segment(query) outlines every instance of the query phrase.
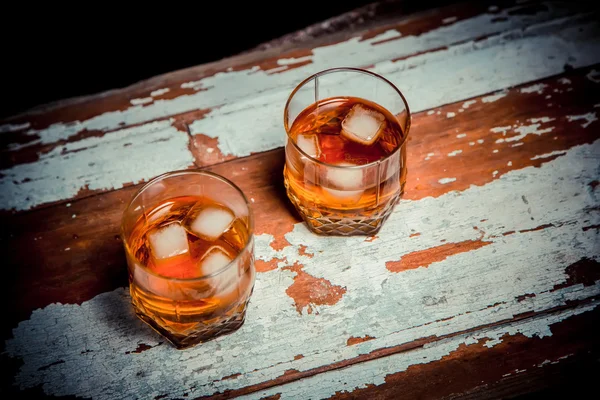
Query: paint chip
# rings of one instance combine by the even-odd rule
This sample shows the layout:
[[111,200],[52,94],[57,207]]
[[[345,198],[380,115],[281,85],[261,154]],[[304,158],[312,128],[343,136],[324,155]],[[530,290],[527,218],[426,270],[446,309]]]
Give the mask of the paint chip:
[[458,18],[455,16],[451,16],[453,17],[448,17],[443,19],[442,22],[444,24],[449,24],[453,22],[457,21]]
[[567,119],[569,122],[581,120],[585,120],[586,122],[580,125],[584,128],[587,128],[590,124],[598,120],[595,112],[590,112],[590,113],[579,115],[575,115],[567,116]]
[[491,103],[496,101],[506,96],[507,96],[508,93],[506,92],[500,92],[495,94],[487,96],[482,98],[482,102],[485,103]]
[[157,97],[162,95],[170,91],[170,89],[168,88],[163,88],[151,92],[150,95],[152,97]]
[[131,99],[130,102],[133,105],[140,105],[147,104],[153,102],[153,98],[151,97],[147,97],[145,98],[141,98]]
[[475,142],[469,142],[470,147],[471,146],[474,146],[475,144]]
[[495,127],[490,129],[491,132],[496,133],[501,133],[506,136],[506,132],[510,130],[511,128],[511,126],[509,125],[507,126]]
[[455,117],[456,114],[453,112],[447,112],[447,118],[451,118]]
[[76,218],[76,214],[74,214],[73,213],[72,218]]
[[495,172],[494,170],[492,174],[493,176],[494,178],[498,173],[498,172],[496,169]]
[[478,138],[477,143],[481,144],[485,142],[484,141],[483,139],[479,139]]
[[559,151],[554,151],[547,153],[535,156],[529,159],[533,160],[542,159],[551,157],[556,156],[561,156],[566,154],[566,151],[562,150],[563,151],[557,150]]
[[70,247],[68,247],[63,250],[65,251],[70,251]]
[[456,178],[441,178],[441,179],[437,181],[441,184],[447,184],[456,181]]
[[522,146],[523,144],[523,142],[519,142],[514,144],[510,147],[515,147]]
[[453,157],[457,155],[458,154],[462,153],[462,150],[455,150],[449,153],[448,154],[449,157]]
[[494,149],[493,152],[494,153],[498,153],[499,150],[498,149]]
[[538,83],[533,85],[532,85],[519,89],[520,93],[523,93],[528,94],[533,93],[542,94],[544,90],[548,85],[542,83]]
[[462,138],[467,136],[467,134],[463,133],[456,135],[456,138]]
[[429,110],[427,113],[427,115],[431,115],[435,113],[435,110]]
[[0,133],[11,132],[13,132],[25,129],[30,127],[30,122],[25,122],[27,123],[19,124],[6,124],[0,125]]
[[564,85],[567,85],[572,83],[571,80],[565,77],[558,79],[558,82]]
[[66,206],[66,207],[70,207],[71,205],[71,203],[67,203]]
[[425,160],[429,160],[431,157],[435,155],[435,153],[431,152],[430,154],[429,152],[426,156]]
[[477,102],[477,100],[471,100],[464,102],[462,106],[463,109],[468,109],[469,107]]
[[592,69],[586,76],[588,79],[595,83],[600,83],[600,71],[598,71],[594,69]]
[[542,117],[538,118],[531,118],[527,120],[533,123],[545,123],[550,122],[555,120],[555,118],[547,117]]
[[507,166],[510,166],[508,167],[512,166],[512,161],[509,161],[507,164]]

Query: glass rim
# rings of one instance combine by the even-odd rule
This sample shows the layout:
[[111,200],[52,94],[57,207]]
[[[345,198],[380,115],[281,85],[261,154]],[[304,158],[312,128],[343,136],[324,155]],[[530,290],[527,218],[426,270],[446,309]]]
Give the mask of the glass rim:
[[[404,146],[409,134],[412,117],[408,103],[405,97],[399,89],[388,79],[374,72],[362,68],[350,67],[335,67],[320,71],[307,77],[297,85],[289,95],[284,108],[284,126],[287,136],[296,150],[303,156],[315,163],[326,167],[338,169],[361,169],[379,165],[386,161],[398,152]],[[403,136],[399,145],[389,154],[382,159],[361,165],[343,166],[327,163],[319,160],[309,155],[300,148],[290,136],[290,131],[288,121],[288,111],[291,101],[294,96],[306,83],[319,77],[320,76],[342,71],[347,71],[369,75],[386,83],[399,95],[406,109],[407,115],[406,131],[403,130]],[[396,119],[396,115],[392,114]]]
[[[121,220],[121,239],[125,247],[125,251],[138,263],[144,271],[158,278],[173,282],[194,282],[206,280],[214,277],[230,269],[233,265],[237,265],[237,263],[244,253],[246,253],[253,242],[254,228],[254,218],[252,206],[247,197],[239,187],[230,180],[218,174],[209,171],[198,169],[188,169],[186,170],[179,170],[171,171],[158,175],[151,179],[138,189],[127,204],[123,212]],[[174,278],[158,274],[148,268],[131,252],[128,243],[124,230],[124,224],[125,216],[136,199],[146,190],[153,185],[168,178],[183,175],[201,175],[210,177],[219,180],[233,188],[240,194],[248,210],[248,237],[243,247],[237,255],[226,265],[220,269],[212,273],[192,278]]]

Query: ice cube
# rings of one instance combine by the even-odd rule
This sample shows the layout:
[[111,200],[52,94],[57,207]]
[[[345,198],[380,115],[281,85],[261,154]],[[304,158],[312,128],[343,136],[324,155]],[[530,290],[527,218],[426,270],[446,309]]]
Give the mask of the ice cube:
[[[326,172],[326,185],[322,186],[322,189],[336,200],[346,202],[350,201],[354,202],[359,200],[364,190],[364,170],[360,168],[335,168],[327,167]],[[349,167],[358,165],[346,162],[342,162],[335,165]]]
[[366,145],[372,145],[379,137],[385,127],[385,115],[359,104],[354,105],[341,123],[342,128],[341,135],[352,141]]
[[[364,186],[363,178],[364,172],[364,168],[340,168],[326,167],[326,178],[329,184],[337,189],[344,190],[354,190]],[[349,162],[341,162],[334,165],[341,167],[358,167],[358,164],[354,164]]]
[[225,231],[229,229],[235,219],[235,215],[230,210],[220,207],[210,206],[202,209],[196,216],[190,225],[190,229],[199,236],[204,239],[210,241],[216,241]]
[[207,275],[212,274],[217,272],[229,264],[232,260],[226,251],[220,246],[213,246],[207,250],[207,251],[200,261],[200,266],[202,270],[202,274]]
[[313,158],[317,158],[321,155],[321,150],[319,144],[318,137],[314,134],[299,134],[296,139],[296,143],[298,147],[308,155]]
[[207,281],[216,291],[217,289],[220,295],[224,295],[237,288],[238,274],[237,260],[235,265],[226,266],[232,262],[232,259],[227,252],[221,246],[212,246],[204,255],[200,262],[200,266],[203,274],[208,275],[218,273]]
[[164,259],[187,253],[189,250],[189,246],[187,238],[187,232],[182,226],[177,223],[172,223],[164,227],[151,231],[148,235],[151,250],[156,259]]

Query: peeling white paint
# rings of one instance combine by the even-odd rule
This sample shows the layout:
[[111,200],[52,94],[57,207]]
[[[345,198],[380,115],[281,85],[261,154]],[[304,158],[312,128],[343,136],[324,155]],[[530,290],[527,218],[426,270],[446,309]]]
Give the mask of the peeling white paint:
[[498,93],[493,95],[486,96],[481,99],[483,103],[491,103],[496,101],[502,98],[506,97],[506,96],[508,93],[508,91],[502,91]]
[[514,144],[510,146],[512,147],[516,147],[521,146],[524,144],[521,142],[517,143]]
[[526,87],[520,89],[520,93],[524,93],[526,94],[533,93],[542,94],[544,90],[548,85],[542,83],[538,83],[530,86]]
[[584,123],[580,125],[584,128],[587,128],[589,125],[598,120],[598,119],[595,112],[591,112],[586,114],[581,115],[577,115],[567,116],[569,122],[581,120],[587,121]]
[[477,100],[471,100],[464,102],[462,106],[463,109],[468,109],[469,107],[477,102]]
[[425,158],[425,160],[429,160],[431,157],[435,155],[435,153],[433,152],[431,152],[427,154]]
[[511,127],[509,124],[508,126],[496,127],[490,129],[491,132],[496,133],[501,133],[504,135],[505,135],[507,131],[511,129]]
[[536,366],[540,367],[544,367],[543,366],[551,363],[551,361],[547,359],[545,360],[541,363]]
[[[313,56],[311,56],[313,55],[295,58],[282,58],[277,60],[277,64],[281,66],[287,66],[307,61],[311,61]],[[383,40],[380,38],[385,35],[385,33],[380,36],[378,36],[379,40]],[[398,33],[396,30],[396,37]]]
[[481,144],[485,142],[484,141],[483,139],[479,139],[478,138],[477,143]]
[[435,110],[429,110],[427,113],[427,115],[433,115],[435,112]]
[[162,88],[151,92],[150,95],[152,97],[158,97],[169,92],[170,90],[170,88]]
[[17,124],[6,124],[0,125],[0,133],[12,132],[19,131],[26,129],[30,127],[30,122],[25,122],[27,123]]
[[[327,399],[339,393],[348,393],[361,388],[365,388],[369,385],[381,385],[386,383],[386,376],[392,374],[406,371],[410,366],[430,363],[440,360],[458,350],[461,344],[477,344],[480,340],[491,337],[495,338],[486,342],[483,346],[492,347],[501,342],[500,337],[506,334],[514,335],[521,334],[529,338],[551,336],[549,326],[564,321],[571,317],[594,309],[599,306],[599,301],[590,305],[581,307],[545,317],[538,317],[521,325],[512,324],[485,330],[475,335],[462,335],[425,345],[421,348],[357,364],[344,368],[331,371],[284,385],[278,386],[240,397],[245,400],[258,400],[281,393],[280,400],[301,398],[320,399]],[[547,327],[548,334],[536,330],[541,327]],[[520,373],[526,370],[515,369],[515,373]],[[508,372],[504,377],[512,375]],[[545,364],[541,362],[540,367]]]
[[535,118],[531,118],[527,120],[531,122],[534,123],[545,123],[550,122],[555,120],[555,118],[544,116],[545,117]]
[[474,146],[475,144],[475,142],[469,142],[470,147],[471,146]]
[[449,24],[453,22],[457,21],[458,18],[455,16],[451,16],[453,17],[448,17],[443,19],[442,22],[444,24]]
[[456,138],[463,138],[467,136],[467,134],[463,133],[456,135]]
[[555,127],[544,128],[546,129],[539,129],[542,123],[537,123],[529,125],[522,125],[515,128],[513,130],[519,134],[517,135],[505,138],[504,140],[507,142],[520,141],[528,135],[532,134],[540,136],[545,133],[551,132]]
[[[416,201],[402,200],[379,233],[376,242],[365,242],[363,237],[319,237],[310,233],[302,223],[285,236],[290,245],[276,252],[269,244],[274,238],[269,234],[256,236],[256,256],[260,259],[286,258],[287,266],[299,261],[306,273],[346,288],[346,294],[333,306],[315,306],[313,314],[299,313],[285,291],[293,282],[294,272],[279,269],[259,274],[245,325],[236,333],[185,351],[176,351],[165,343],[138,354],[127,354],[143,343],[154,347],[161,339],[134,317],[126,290],[118,289],[78,304],[53,304],[33,312],[30,319],[19,324],[5,347],[6,355],[24,361],[15,382],[21,388],[41,387],[47,395],[71,395],[104,399],[127,397],[152,398],[166,393],[168,398],[181,398],[186,392],[194,397],[257,384],[281,376],[288,368],[303,371],[426,337],[439,337],[506,320],[521,313],[542,311],[600,295],[600,282],[586,286],[581,284],[555,289],[568,278],[565,268],[584,257],[596,258],[597,234],[581,227],[600,223],[600,214],[587,211],[599,203],[596,195],[587,191],[588,182],[596,178],[600,141],[571,148],[566,155],[539,166],[509,171],[486,185]],[[587,305],[431,343],[421,348],[294,382],[308,391],[337,391],[358,384],[381,382],[388,373],[404,370],[411,365],[438,360],[463,344],[488,338],[492,346],[505,334],[521,333],[529,337],[550,335],[550,325],[598,306],[596,301]],[[469,252],[457,254],[422,268],[393,273],[386,268],[385,261],[398,261],[403,255],[439,246],[441,238],[453,243],[480,239],[491,244]],[[367,334],[377,339],[346,347],[349,336],[361,337]],[[349,381],[329,380],[330,374],[343,374]],[[528,292],[536,295],[523,302],[516,298]],[[550,229],[531,230],[543,224],[554,224]],[[299,254],[301,244],[312,257]],[[415,230],[422,235],[405,240]],[[242,375],[225,380],[221,378],[238,373]],[[504,231],[518,232],[504,237]],[[299,353],[305,357],[294,361]]]
[[570,85],[572,83],[571,80],[565,77],[558,79],[558,81],[559,83],[565,85]]
[[509,167],[513,165],[512,162],[513,161],[508,161],[507,166],[509,166]]
[[51,152],[40,154],[39,160],[31,163],[19,164],[4,170],[0,176],[0,208],[7,210],[26,210],[36,205],[58,201],[75,197],[79,191],[86,188],[90,190],[105,190],[122,187],[127,182],[138,183],[168,171],[186,168],[193,165],[194,159],[188,148],[188,135],[172,126],[172,121],[160,121],[107,133],[102,137],[90,137],[55,147]]
[[453,177],[451,178],[442,178],[437,181],[441,184],[446,184],[451,183],[457,180]]
[[460,150],[455,150],[449,153],[448,154],[449,157],[453,157],[463,152],[461,151],[463,150],[458,149]]
[[530,158],[531,160],[535,160],[540,159],[551,157],[557,155],[565,155],[566,153],[566,151],[562,150],[557,150],[559,151],[554,151],[547,153],[535,156]]
[[456,114],[453,112],[447,112],[446,116],[448,117],[446,118],[454,118]]
[[588,79],[595,83],[600,83],[600,71],[598,71],[594,69],[592,69],[586,76]]
[[152,102],[153,102],[154,99],[151,97],[146,97],[144,98],[139,98],[131,99],[130,102],[133,106],[138,105],[148,104]]
[[496,169],[494,172],[493,170],[492,176],[495,177],[497,177],[495,176],[499,173],[498,172]]

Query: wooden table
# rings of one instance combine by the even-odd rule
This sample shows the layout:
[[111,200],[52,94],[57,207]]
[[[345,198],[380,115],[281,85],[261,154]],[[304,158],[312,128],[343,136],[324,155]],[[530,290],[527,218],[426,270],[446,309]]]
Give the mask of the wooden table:
[[[600,32],[598,11],[585,2],[508,2],[468,2],[441,8],[410,10],[402,3],[383,3],[337,18],[230,59],[160,76],[127,88],[39,108],[2,122],[0,170],[1,243],[4,256],[3,391],[11,396],[73,396],[98,399],[136,398],[156,399],[241,396],[248,399],[327,398],[498,398],[543,390],[554,395],[569,386],[570,393],[598,375],[600,350],[600,188]],[[235,333],[186,351],[177,351],[135,318],[130,305],[125,259],[118,233],[123,206],[144,181],[167,171],[200,167],[219,173],[237,183],[254,203],[257,281],[245,325]],[[284,132],[282,122],[283,105],[293,87],[310,74],[334,66],[366,67],[387,77],[405,93],[414,116],[408,144],[408,181],[405,195],[380,233],[373,237],[328,238],[312,235],[298,219],[284,193],[282,179]]]

